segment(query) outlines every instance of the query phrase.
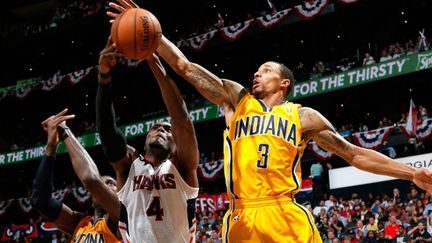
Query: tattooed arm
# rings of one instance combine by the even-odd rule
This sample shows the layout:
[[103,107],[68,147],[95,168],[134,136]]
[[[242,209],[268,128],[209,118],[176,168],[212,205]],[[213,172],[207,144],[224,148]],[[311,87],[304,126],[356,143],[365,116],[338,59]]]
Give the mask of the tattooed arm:
[[373,150],[359,147],[352,144],[347,141],[337,133],[331,123],[323,116],[318,112],[310,108],[304,107],[299,109],[299,112],[302,130],[306,138],[311,138],[321,147],[336,154],[358,169],[373,173],[394,177],[406,180],[411,180],[425,190],[432,191],[432,173],[425,169],[417,169],[398,162],[384,155]]
[[224,107],[229,106],[233,109],[235,109],[239,101],[244,95],[246,93],[244,87],[234,81],[221,79],[198,64],[190,62],[176,46],[166,38],[162,37],[162,42],[157,52],[178,74],[186,79],[190,83],[207,99],[213,103]]

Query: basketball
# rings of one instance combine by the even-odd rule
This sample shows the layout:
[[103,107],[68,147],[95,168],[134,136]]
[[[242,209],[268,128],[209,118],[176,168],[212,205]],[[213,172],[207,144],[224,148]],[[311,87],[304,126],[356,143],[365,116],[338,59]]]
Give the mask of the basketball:
[[138,8],[131,8],[118,15],[112,24],[111,31],[111,36],[113,41],[116,45],[116,47],[122,54],[131,59],[138,60],[145,58],[154,53],[161,42],[162,32],[160,24],[157,18],[150,12],[144,9]]

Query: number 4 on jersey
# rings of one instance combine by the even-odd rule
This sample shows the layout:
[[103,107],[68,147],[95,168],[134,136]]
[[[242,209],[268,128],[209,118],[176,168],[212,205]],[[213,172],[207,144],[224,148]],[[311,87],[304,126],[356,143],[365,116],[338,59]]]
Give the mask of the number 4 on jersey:
[[163,209],[162,207],[161,209],[160,197],[153,197],[151,202],[149,206],[146,211],[146,213],[148,217],[152,216],[156,216],[155,221],[159,221],[163,220],[162,216],[164,216]]

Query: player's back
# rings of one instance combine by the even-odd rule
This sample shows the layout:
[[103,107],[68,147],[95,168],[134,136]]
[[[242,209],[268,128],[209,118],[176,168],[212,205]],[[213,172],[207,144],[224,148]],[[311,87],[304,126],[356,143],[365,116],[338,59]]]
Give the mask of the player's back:
[[299,105],[287,102],[269,109],[261,100],[255,98],[248,93],[239,103],[233,116],[229,127],[225,132],[225,174],[228,193],[232,198],[241,199],[261,199],[285,196],[291,197],[301,188],[301,174],[300,159],[305,146],[302,140],[300,122],[298,112]]
[[[129,242],[188,242],[194,234],[190,232],[195,230],[195,199],[198,193],[198,188],[192,188],[185,182],[171,161],[167,160],[155,169],[152,164],[140,159],[136,159],[132,164],[127,181],[123,187],[119,192],[119,198],[123,205],[122,213],[119,227],[124,240],[129,240]],[[127,213],[127,220],[123,217]]]

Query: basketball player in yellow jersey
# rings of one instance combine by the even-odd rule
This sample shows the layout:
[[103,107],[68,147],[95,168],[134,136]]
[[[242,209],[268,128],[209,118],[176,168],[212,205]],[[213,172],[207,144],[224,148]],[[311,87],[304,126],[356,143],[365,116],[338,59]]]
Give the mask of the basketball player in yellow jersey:
[[[51,116],[42,123],[43,128],[47,133],[47,142],[45,154],[39,166],[33,185],[33,190],[31,198],[31,203],[45,218],[54,223],[55,226],[67,234],[71,236],[71,242],[79,243],[84,242],[94,242],[117,243],[121,242],[116,235],[118,226],[117,225],[120,213],[120,203],[116,193],[116,182],[111,176],[101,176],[96,165],[87,152],[65,124],[65,121],[74,118],[74,115],[65,115],[68,109],[66,109],[55,115]],[[68,151],[74,170],[81,181],[93,197],[94,215],[85,215],[79,211],[74,211],[66,205],[52,197],[52,185],[54,170],[56,150],[58,143],[63,140]],[[100,217],[104,212],[108,213],[106,217]]]
[[[329,121],[318,112],[311,108],[285,102],[285,98],[293,86],[294,78],[290,70],[283,64],[271,61],[261,65],[254,75],[252,91],[248,93],[241,85],[233,81],[221,79],[199,65],[189,61],[173,43],[164,37],[157,52],[176,72],[197,88],[200,93],[210,101],[224,108],[227,129],[225,133],[225,171],[227,190],[231,200],[230,208],[224,218],[223,235],[224,242],[322,242],[310,213],[296,202],[293,196],[301,186],[300,158],[307,143],[312,139],[321,147],[340,156],[352,165],[362,170],[412,181],[425,190],[432,192],[432,173],[425,169],[416,169],[397,162],[375,151],[355,146],[338,135]],[[111,7],[121,12],[128,8],[138,7],[132,0],[117,0],[122,6],[110,2]],[[115,17],[115,13],[109,12],[109,16]]]

